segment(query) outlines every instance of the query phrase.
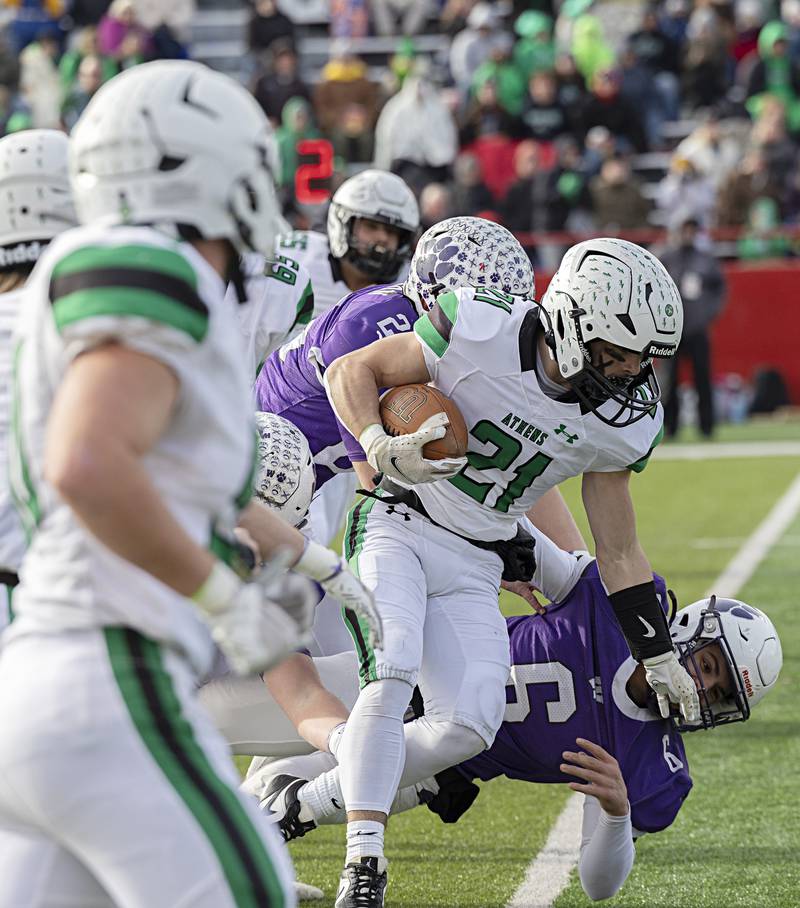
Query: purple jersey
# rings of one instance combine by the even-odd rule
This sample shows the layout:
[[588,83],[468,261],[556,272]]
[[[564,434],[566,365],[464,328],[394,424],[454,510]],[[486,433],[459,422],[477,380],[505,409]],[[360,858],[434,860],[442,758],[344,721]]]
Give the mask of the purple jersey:
[[[634,829],[652,833],[671,825],[692,785],[683,744],[672,723],[636,705],[626,693],[626,684],[635,666],[593,562],[563,602],[548,608],[546,615],[508,618],[512,669],[504,720],[491,748],[460,766],[467,775],[485,780],[500,776],[540,783],[574,781],[559,771],[563,750],[578,750],[575,739],[580,736],[600,744],[617,759],[627,786]],[[667,602],[663,580],[655,578],[661,603]]]
[[351,461],[365,461],[365,456],[357,441],[337,419],[327,397],[322,381],[325,370],[336,358],[386,336],[411,330],[417,317],[413,304],[402,294],[402,284],[369,287],[351,294],[326,313],[313,320],[304,333],[275,352],[268,358],[258,377],[255,387],[258,409],[282,416],[294,423],[307,438],[314,459],[317,489],[336,473],[351,469]]

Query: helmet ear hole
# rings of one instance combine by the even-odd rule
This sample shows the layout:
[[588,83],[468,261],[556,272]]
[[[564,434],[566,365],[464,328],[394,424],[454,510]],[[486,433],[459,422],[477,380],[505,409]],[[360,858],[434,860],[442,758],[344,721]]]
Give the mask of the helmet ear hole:
[[560,339],[563,340],[565,336],[565,326],[562,313],[559,309],[557,314],[556,323],[556,331]]

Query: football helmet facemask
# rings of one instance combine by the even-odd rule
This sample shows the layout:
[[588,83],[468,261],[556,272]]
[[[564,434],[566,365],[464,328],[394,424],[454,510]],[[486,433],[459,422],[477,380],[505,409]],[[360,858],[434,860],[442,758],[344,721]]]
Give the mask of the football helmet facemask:
[[[580,401],[607,424],[618,427],[630,425],[651,412],[662,396],[652,365],[653,358],[674,356],[680,340],[683,322],[682,302],[675,283],[659,260],[646,250],[631,242],[617,239],[600,238],[579,243],[568,250],[541,301],[540,312],[547,343],[557,364],[560,377],[566,380]],[[638,375],[618,378],[605,375],[603,368],[593,364],[590,345],[593,340],[603,340],[621,349],[641,355],[641,366]],[[612,400],[617,407],[603,407]]]
[[[698,692],[701,708],[700,721],[689,725],[676,715],[674,720],[679,731],[694,731],[747,720],[752,709],[775,684],[782,666],[782,651],[779,637],[773,623],[762,611],[739,600],[712,596],[682,608],[677,612],[670,626],[671,637],[683,665],[698,681]],[[712,644],[717,644],[719,653],[726,664],[731,684],[724,696],[712,700],[703,683],[699,662],[702,651]]]
[[[327,218],[327,230],[331,255],[336,259],[346,258],[357,269],[378,283],[388,283],[395,279],[401,267],[409,258],[419,230],[419,213],[416,200],[411,190],[398,175],[370,168],[344,182],[333,196]],[[355,222],[361,218],[382,223],[398,232],[398,245],[395,251],[376,244],[363,244],[355,238]]]

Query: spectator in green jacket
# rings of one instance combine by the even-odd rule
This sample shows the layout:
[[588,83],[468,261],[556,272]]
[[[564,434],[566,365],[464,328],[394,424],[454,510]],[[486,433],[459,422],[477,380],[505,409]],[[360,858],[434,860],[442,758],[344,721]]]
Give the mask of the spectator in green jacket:
[[297,143],[305,139],[318,138],[320,134],[313,122],[309,102],[303,98],[295,97],[288,100],[284,106],[282,113],[282,124],[276,131],[276,140],[279,152],[280,170],[278,182],[281,187],[292,186],[298,163]]
[[765,24],[759,33],[758,44],[759,59],[750,72],[747,84],[747,107],[752,117],[757,116],[766,96],[773,95],[783,101],[787,116],[787,121],[790,131],[794,133],[800,130],[800,66],[792,60],[789,51],[789,29],[781,20],[774,20]]
[[519,16],[513,28],[519,37],[513,49],[513,60],[520,72],[528,80],[533,73],[553,69],[555,64],[555,47],[552,35],[553,20],[550,16],[537,10],[526,10]]
[[500,105],[506,112],[516,117],[522,112],[527,92],[527,81],[511,57],[512,45],[510,36],[503,35],[508,39],[497,43],[488,60],[475,71],[471,85],[471,94],[475,96],[484,84],[491,81],[495,84]]
[[79,69],[83,59],[89,56],[98,58],[101,68],[102,82],[107,81],[119,72],[119,65],[114,59],[100,54],[96,27],[89,26],[80,30],[76,35],[73,47],[64,54],[59,63],[59,71],[64,97],[66,98],[74,87],[78,78]]

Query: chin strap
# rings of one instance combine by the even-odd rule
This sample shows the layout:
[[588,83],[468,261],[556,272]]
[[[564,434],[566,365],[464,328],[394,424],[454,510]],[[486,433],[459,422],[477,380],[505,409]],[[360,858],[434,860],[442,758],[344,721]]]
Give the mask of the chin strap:
[[247,295],[245,287],[245,278],[242,266],[242,259],[231,246],[228,270],[226,276],[227,282],[233,286],[236,292],[237,300],[240,305],[248,301]]

